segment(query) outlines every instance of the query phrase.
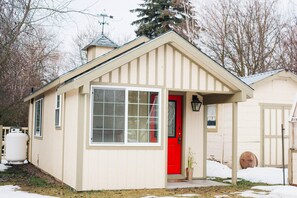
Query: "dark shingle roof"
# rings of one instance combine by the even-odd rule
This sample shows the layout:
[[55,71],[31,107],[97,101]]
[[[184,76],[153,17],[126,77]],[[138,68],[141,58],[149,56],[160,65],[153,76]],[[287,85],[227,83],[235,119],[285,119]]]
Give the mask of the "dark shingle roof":
[[113,42],[113,41],[103,34],[102,34],[94,40],[89,44],[82,49],[83,50],[87,50],[89,47],[94,46],[108,47],[117,48],[118,46],[117,44]]

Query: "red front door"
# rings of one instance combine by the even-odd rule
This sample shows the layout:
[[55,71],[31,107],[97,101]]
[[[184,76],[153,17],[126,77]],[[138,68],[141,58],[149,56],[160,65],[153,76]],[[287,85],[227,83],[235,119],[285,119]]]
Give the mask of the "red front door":
[[181,174],[181,165],[182,143],[182,96],[169,95],[168,108],[168,160],[168,174]]

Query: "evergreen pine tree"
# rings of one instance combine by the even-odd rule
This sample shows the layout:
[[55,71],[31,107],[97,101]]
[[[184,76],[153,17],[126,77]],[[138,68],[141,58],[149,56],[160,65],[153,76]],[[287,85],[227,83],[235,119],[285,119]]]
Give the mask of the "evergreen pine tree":
[[150,38],[154,38],[170,30],[174,30],[190,42],[194,44],[196,39],[198,39],[198,34],[200,29],[198,25],[197,19],[195,17],[196,14],[194,10],[194,6],[191,4],[190,0],[144,0],[145,3],[139,4],[140,7],[130,11],[137,14],[138,20],[132,22],[132,25],[137,25],[138,29],[134,32],[139,36],[145,35]]

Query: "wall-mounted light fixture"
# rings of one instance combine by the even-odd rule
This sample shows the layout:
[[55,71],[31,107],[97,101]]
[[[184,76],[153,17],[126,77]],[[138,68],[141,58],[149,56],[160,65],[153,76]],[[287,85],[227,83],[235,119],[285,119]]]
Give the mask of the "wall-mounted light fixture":
[[197,95],[192,95],[192,99],[191,104],[193,112],[194,111],[200,111],[200,109],[202,104],[203,103],[199,100]]

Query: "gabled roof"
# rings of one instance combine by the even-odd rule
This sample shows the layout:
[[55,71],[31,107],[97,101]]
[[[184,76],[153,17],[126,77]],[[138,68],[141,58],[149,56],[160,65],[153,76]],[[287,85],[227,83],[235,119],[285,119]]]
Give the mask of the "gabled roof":
[[95,67],[115,57],[119,56],[119,55],[128,51],[138,46],[143,44],[149,40],[146,36],[142,36],[129,42],[125,44],[120,47],[115,49],[92,60],[85,64],[71,70],[53,80],[39,89],[36,90],[32,93],[26,97],[24,99],[25,102],[45,92],[46,91],[56,87],[64,83],[85,72],[90,70]]
[[277,70],[273,70],[265,72],[252,75],[244,77],[239,78],[246,83],[246,84],[251,85],[258,82],[263,80],[267,78],[283,71],[285,70],[283,69],[279,69]]
[[106,36],[103,34],[100,35],[100,36],[95,39],[89,44],[82,49],[82,50],[86,50],[90,47],[92,46],[107,47],[115,48],[119,47],[119,46]]
[[227,70],[221,66],[193,45],[173,31],[171,31],[151,40],[141,37],[135,40],[134,45],[130,44],[129,47],[120,47],[82,66],[80,70],[71,71],[65,78],[60,77],[50,86],[48,85],[25,98],[25,102],[35,97],[52,88],[57,87],[57,93],[60,94],[82,86],[88,88],[89,82],[115,69],[128,62],[133,60],[141,55],[149,52],[154,49],[166,44],[169,44],[185,54],[191,59],[196,62],[202,67],[228,86],[235,92],[242,92],[247,98],[251,98],[253,94],[253,89]]

